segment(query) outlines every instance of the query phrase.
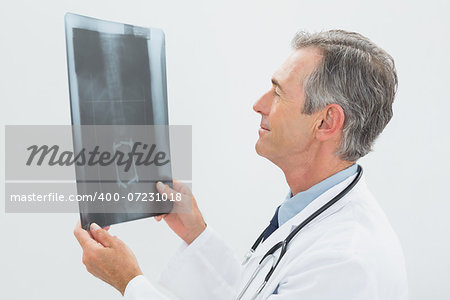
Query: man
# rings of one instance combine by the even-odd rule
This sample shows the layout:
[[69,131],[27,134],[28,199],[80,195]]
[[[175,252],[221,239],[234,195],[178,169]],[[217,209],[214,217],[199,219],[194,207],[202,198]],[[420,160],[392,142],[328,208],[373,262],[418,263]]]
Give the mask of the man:
[[[355,162],[369,152],[375,140],[392,118],[392,106],[397,86],[397,76],[392,57],[360,34],[337,30],[312,34],[298,33],[293,40],[294,51],[273,76],[271,89],[255,103],[254,110],[262,116],[256,148],[257,153],[273,162],[284,172],[290,191],[261,237],[262,241],[246,264],[242,266],[228,247],[204,221],[193,197],[185,186],[175,182],[173,190],[159,182],[157,186],[159,193],[181,193],[185,199],[190,199],[191,213],[175,213],[157,217],[158,222],[163,218],[171,228],[184,242],[162,275],[162,282],[176,295],[182,299],[252,299],[256,294],[259,299],[407,299],[406,275],[401,247],[385,216],[368,190],[363,178],[357,182],[358,168]],[[117,238],[93,224],[90,231],[92,237],[78,226],[74,232],[83,249],[83,261],[89,272],[114,286],[129,299],[166,299],[143,276],[131,251]],[[262,289],[258,290],[272,263],[263,264],[260,272],[255,271],[264,256],[273,246],[282,241],[300,224],[351,184],[356,183],[345,195],[302,229],[290,242],[284,255]],[[280,257],[280,250],[276,250],[275,257]]]

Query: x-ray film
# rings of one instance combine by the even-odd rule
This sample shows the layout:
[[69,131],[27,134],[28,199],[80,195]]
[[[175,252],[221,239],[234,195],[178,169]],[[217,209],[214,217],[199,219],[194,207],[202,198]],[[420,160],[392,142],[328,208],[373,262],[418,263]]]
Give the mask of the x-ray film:
[[[80,215],[83,228],[87,229],[92,222],[102,226],[168,213],[172,209],[172,201],[150,201],[150,196],[158,197],[155,185],[160,180],[172,186],[171,164],[169,154],[168,117],[164,34],[160,29],[146,28],[96,19],[68,13],[65,17],[66,40],[74,153],[79,153],[96,145],[100,157],[96,164],[76,166],[76,175],[78,195],[91,195],[90,201],[79,201]],[[106,166],[101,163],[117,153],[122,154],[122,163]],[[150,157],[157,152],[165,154],[157,156],[158,160]],[[142,201],[141,195],[146,195],[146,201]],[[135,156],[126,156],[131,152]]]

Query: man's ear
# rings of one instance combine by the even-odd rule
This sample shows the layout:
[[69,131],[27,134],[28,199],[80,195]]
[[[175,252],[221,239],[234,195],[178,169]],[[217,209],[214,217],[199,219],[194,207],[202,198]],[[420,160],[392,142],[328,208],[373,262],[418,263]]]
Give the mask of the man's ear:
[[341,106],[337,104],[329,104],[324,108],[319,116],[320,120],[317,130],[316,135],[318,140],[324,141],[338,136],[342,130],[345,118],[344,112]]

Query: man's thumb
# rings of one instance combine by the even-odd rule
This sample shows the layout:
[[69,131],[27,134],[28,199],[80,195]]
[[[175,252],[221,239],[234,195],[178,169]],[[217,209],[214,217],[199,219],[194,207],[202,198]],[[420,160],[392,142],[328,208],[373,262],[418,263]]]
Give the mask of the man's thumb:
[[98,225],[95,223],[91,223],[90,227],[90,231],[95,240],[100,243],[105,247],[111,247],[112,245],[112,237],[109,233],[109,232],[103,229]]
[[[159,181],[156,185],[157,189],[160,194],[167,194],[168,197],[173,197],[173,194],[177,193],[169,186]],[[168,199],[172,199],[174,198],[170,198]]]

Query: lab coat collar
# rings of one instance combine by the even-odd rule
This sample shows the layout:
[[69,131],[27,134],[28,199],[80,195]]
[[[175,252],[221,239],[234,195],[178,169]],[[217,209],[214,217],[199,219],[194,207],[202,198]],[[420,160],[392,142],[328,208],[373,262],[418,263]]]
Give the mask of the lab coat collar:
[[[257,248],[253,256],[255,258],[263,255],[275,244],[285,239],[294,228],[302,222],[322,206],[338,194],[348,186],[357,175],[355,174],[325,192],[313,201],[296,215],[281,226],[262,243]],[[312,226],[316,223],[331,215],[346,205],[352,199],[351,195],[358,189],[364,188],[366,186],[364,177],[364,173],[361,178],[351,191],[325,211],[300,231],[299,236],[305,230]]]

